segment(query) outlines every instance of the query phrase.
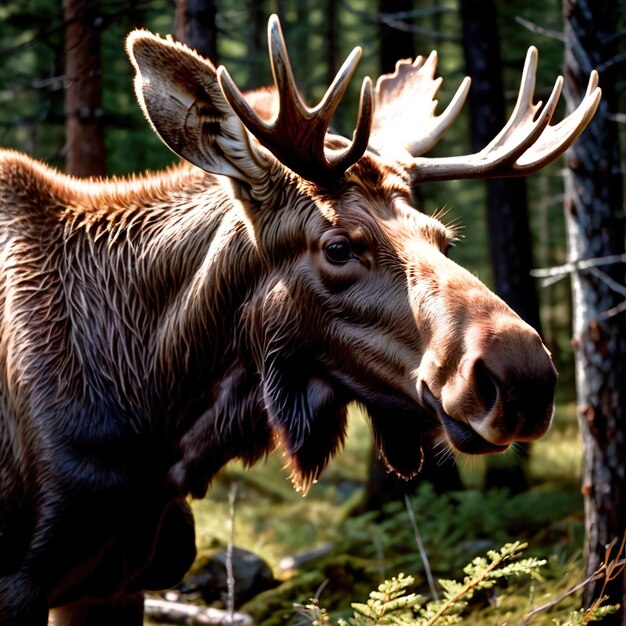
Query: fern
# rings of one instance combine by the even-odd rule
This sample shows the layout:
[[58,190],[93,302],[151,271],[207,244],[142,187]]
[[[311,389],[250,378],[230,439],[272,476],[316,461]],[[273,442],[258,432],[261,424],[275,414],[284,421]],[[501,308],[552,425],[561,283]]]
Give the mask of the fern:
[[[338,626],[434,626],[448,626],[462,621],[461,614],[476,591],[492,587],[498,579],[519,575],[532,575],[546,562],[542,560],[529,558],[513,562],[527,546],[524,542],[508,543],[498,551],[490,550],[485,557],[478,557],[464,568],[465,576],[462,581],[440,579],[439,584],[443,592],[441,598],[428,601],[424,597],[409,591],[414,582],[413,577],[401,574],[382,583],[376,591],[372,591],[366,603],[353,603],[354,616],[346,620],[338,620]],[[327,612],[319,607],[317,601],[312,601],[308,606],[296,605],[296,610],[305,616],[315,626],[332,626]],[[571,626],[567,623],[559,626]]]
[[398,576],[386,581],[379,586],[377,591],[372,591],[366,604],[358,603],[353,603],[354,615],[349,621],[339,620],[339,626],[346,626],[350,623],[354,626],[367,626],[371,624],[384,625],[390,624],[399,626],[413,624],[415,613],[420,607],[420,603],[425,600],[421,597],[414,593],[407,593],[407,589],[415,583],[413,577],[400,574]]

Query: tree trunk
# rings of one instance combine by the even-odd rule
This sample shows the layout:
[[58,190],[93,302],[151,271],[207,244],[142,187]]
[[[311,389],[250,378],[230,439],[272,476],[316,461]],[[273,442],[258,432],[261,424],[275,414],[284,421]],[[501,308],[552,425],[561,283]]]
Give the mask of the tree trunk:
[[66,24],[65,37],[65,105],[66,127],[66,172],[78,176],[102,176],[106,174],[104,136],[102,122],[103,113],[102,104],[102,76],[100,58],[100,30],[102,22],[98,0],[63,0],[64,19]]
[[330,85],[334,79],[339,68],[339,54],[338,11],[337,0],[327,0],[326,10],[325,31],[326,60],[327,70],[327,83]]
[[[585,504],[585,572],[588,576],[603,562],[606,546],[614,540],[620,540],[626,530],[626,474],[624,470],[626,455],[626,319],[622,310],[617,309],[625,299],[613,286],[624,286],[624,265],[616,264],[591,271],[577,272],[572,275],[574,314],[573,344],[576,360],[577,408],[583,439],[583,492]],[[600,75],[603,97],[598,113],[578,142],[567,153],[567,172],[565,190],[565,206],[570,260],[574,261],[624,253],[624,236],[623,177],[620,166],[618,129],[611,119],[617,103],[615,87],[617,79],[612,61],[616,55],[617,30],[620,5],[619,0],[564,0],[566,42],[565,59],[565,93],[570,110],[578,104],[584,94],[589,73],[594,67],[605,66]],[[609,583],[603,593],[609,594],[609,602],[624,605],[624,574]],[[587,586],[584,597],[586,607],[601,593],[603,580]],[[624,624],[623,607],[618,614],[606,617],[602,624]]]
[[[413,38],[413,34],[409,28],[403,28],[403,25],[411,26],[410,18],[394,17],[395,12],[400,15],[411,12],[413,8],[413,0],[396,0],[392,3],[382,0],[378,0],[379,15],[381,19],[379,31],[380,61],[382,73],[389,73],[394,71],[397,60],[402,59],[415,58],[415,48]],[[393,6],[393,14],[388,10]]]
[[216,0],[176,0],[176,14],[175,18],[176,26],[175,36],[177,40],[185,43],[206,58],[210,59],[214,64],[218,64],[217,35],[216,17],[217,11]]

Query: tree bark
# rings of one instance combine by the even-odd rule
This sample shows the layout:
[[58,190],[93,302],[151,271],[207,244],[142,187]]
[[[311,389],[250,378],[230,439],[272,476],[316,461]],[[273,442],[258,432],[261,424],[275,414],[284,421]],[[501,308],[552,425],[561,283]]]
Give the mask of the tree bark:
[[185,43],[206,58],[210,59],[214,64],[218,64],[217,33],[216,17],[217,13],[216,0],[176,0],[176,14],[175,18],[176,26],[175,35],[177,40]]
[[102,100],[102,75],[100,57],[100,31],[102,22],[98,0],[63,0],[63,8],[66,27],[65,34],[65,105],[66,127],[66,172],[78,176],[102,176],[106,174]]
[[[413,8],[413,0],[395,0],[392,4],[383,0],[379,0],[378,5],[379,17],[381,19],[379,31],[380,59],[382,73],[389,73],[394,71],[397,60],[402,59],[415,59],[415,48],[413,38],[413,34],[409,28],[401,28],[403,24],[410,26],[411,22],[408,18],[396,18],[393,14],[409,13]],[[393,7],[393,13],[390,13],[389,7]]]
[[[618,308],[625,299],[609,282],[624,286],[624,264],[616,264],[594,271],[580,271],[572,274],[574,313],[573,344],[576,360],[577,410],[583,437],[583,492],[585,504],[585,575],[591,574],[603,562],[606,546],[614,540],[620,540],[626,530],[626,475],[624,463],[626,456],[626,317]],[[619,154],[619,131],[611,117],[617,103],[613,60],[616,55],[617,30],[620,7],[618,0],[564,0],[566,45],[565,54],[565,92],[569,110],[576,106],[584,95],[589,72],[594,68],[605,66],[600,75],[603,97],[599,110],[589,127],[566,156],[565,214],[569,248],[569,260],[573,261],[624,253],[624,227],[623,182]],[[609,596],[609,602],[624,605],[624,574],[608,583],[604,590]],[[601,593],[603,580],[587,586],[584,597],[585,606],[589,606]],[[618,614],[604,618],[602,624],[624,624],[624,608]]]
[[327,0],[326,9],[325,32],[326,59],[327,71],[327,83],[330,85],[334,79],[339,68],[339,55],[338,10],[337,0]]

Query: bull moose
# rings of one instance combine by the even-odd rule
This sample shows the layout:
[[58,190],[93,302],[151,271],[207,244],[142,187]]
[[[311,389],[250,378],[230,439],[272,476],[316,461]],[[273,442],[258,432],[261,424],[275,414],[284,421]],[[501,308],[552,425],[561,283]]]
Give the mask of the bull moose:
[[186,163],[158,173],[126,179],[77,181],[13,151],[0,151],[0,624],[15,626],[44,626],[51,608],[64,607],[65,624],[83,624],[86,604],[117,601],[143,590],[171,585],[183,575],[195,555],[193,521],[185,497],[203,497],[214,474],[232,458],[252,464],[280,445],[298,488],[306,489],[344,442],[347,404],[357,401],[367,410],[381,455],[391,470],[406,478],[420,470],[422,440],[440,434],[452,449],[471,454],[502,452],[514,441],[532,441],[545,433],[552,418],[556,371],[540,337],[480,281],[446,256],[455,230],[413,208],[411,188],[426,182],[458,178],[527,175],[555,159],[579,136],[593,115],[600,97],[595,71],[580,106],[556,126],[550,124],[561,89],[560,77],[545,105],[533,102],[537,51],[529,50],[517,104],[507,125],[486,148],[474,155],[440,158],[423,157],[458,116],[470,84],[465,78],[445,112],[436,116],[436,55],[398,63],[395,73],[363,82],[356,128],[350,141],[328,129],[355,69],[361,50],[352,52],[318,106],[307,107],[297,90],[277,17],[272,17],[267,30],[275,85],[255,103],[240,93],[228,74],[180,43],[139,30],[129,36],[126,48],[136,71],[137,100],[154,130]]

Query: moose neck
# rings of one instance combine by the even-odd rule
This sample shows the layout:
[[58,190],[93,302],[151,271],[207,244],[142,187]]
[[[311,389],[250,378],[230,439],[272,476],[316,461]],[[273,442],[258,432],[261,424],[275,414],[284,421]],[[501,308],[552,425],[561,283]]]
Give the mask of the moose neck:
[[[280,208],[290,207],[289,199],[281,196],[282,184],[267,185],[267,193],[249,197],[241,188],[236,195],[227,181],[211,179],[212,186],[203,193],[194,195],[197,206],[183,206],[184,217],[165,220],[145,243],[141,275],[157,316],[153,343],[155,388],[159,390],[155,412],[161,414],[177,450],[169,474],[170,485],[178,492],[202,498],[213,475],[229,460],[239,457],[251,465],[272,448],[274,436],[268,421],[260,388],[262,352],[258,316],[268,291],[273,288],[279,269],[282,246],[279,223],[285,224]],[[176,206],[169,214],[179,212]]]
[[264,273],[242,202],[234,200],[227,182],[198,170],[182,167],[156,178],[134,181],[132,190],[123,183],[104,184],[97,195],[80,193],[81,184],[76,180],[69,210],[63,219],[59,276],[66,276],[62,285],[69,331],[74,338],[73,387],[83,389],[81,402],[93,412],[96,405],[108,413],[119,413],[125,427],[140,432],[160,433],[176,440],[215,400],[216,389],[238,361],[237,312],[247,294]]
[[168,207],[168,216],[148,233],[149,237],[141,244],[142,251],[138,258],[138,292],[154,317],[151,344],[154,380],[158,410],[165,410],[171,427],[176,427],[194,420],[214,399],[215,387],[231,370],[241,351],[238,312],[248,293],[254,290],[255,282],[263,278],[263,266],[243,204],[233,198],[227,185],[208,177],[205,190],[191,195],[193,202]]

